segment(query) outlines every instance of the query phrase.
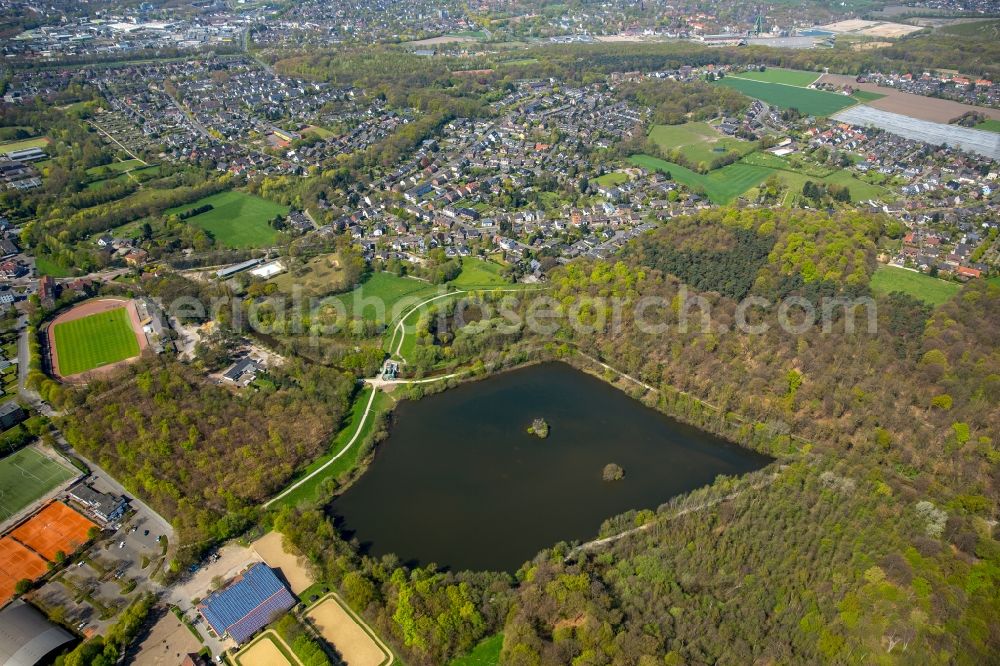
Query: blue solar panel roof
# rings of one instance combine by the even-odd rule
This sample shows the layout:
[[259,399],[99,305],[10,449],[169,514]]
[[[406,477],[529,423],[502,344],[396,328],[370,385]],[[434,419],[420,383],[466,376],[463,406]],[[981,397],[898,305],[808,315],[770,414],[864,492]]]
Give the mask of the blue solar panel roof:
[[228,631],[237,642],[241,642],[268,623],[273,616],[294,606],[294,599],[274,572],[266,564],[258,563],[247,570],[240,579],[224,589],[214,593],[205,599],[200,606],[200,610],[214,630],[222,636]]

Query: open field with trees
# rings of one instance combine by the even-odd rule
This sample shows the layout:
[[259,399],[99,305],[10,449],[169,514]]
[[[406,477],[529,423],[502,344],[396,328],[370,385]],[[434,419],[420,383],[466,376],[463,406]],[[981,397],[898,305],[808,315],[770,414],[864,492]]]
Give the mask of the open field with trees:
[[794,108],[806,115],[829,116],[858,102],[850,97],[825,91],[775,83],[771,83],[744,78],[728,76],[717,82],[717,85],[723,85],[770,104],[786,109]]
[[739,163],[729,165],[705,174],[698,173],[680,165],[647,155],[635,155],[630,158],[630,162],[636,166],[667,173],[676,181],[697,191],[702,191],[713,203],[722,204],[728,203],[751,188],[764,181],[772,172],[769,168]]
[[352,291],[336,296],[346,307],[349,318],[359,318],[372,321],[385,321],[393,316],[395,307],[403,298],[413,299],[424,293],[432,293],[437,289],[434,285],[414,278],[397,276],[386,272],[374,272],[360,286]]
[[458,276],[449,283],[461,289],[489,286],[500,286],[510,283],[502,275],[503,267],[495,262],[474,257],[463,257],[461,271]]
[[287,215],[289,208],[240,191],[232,190],[212,195],[196,201],[191,204],[166,211],[167,215],[175,214],[179,215],[208,206],[212,206],[208,211],[190,216],[186,221],[204,230],[225,247],[239,248],[265,247],[274,243],[279,233],[270,223],[275,218]]
[[709,124],[702,122],[690,122],[679,125],[654,125],[650,131],[649,138],[661,151],[663,155],[669,155],[673,151],[677,151],[686,162],[692,165],[705,165],[698,171],[707,171],[714,160],[731,153],[741,156],[748,154],[756,149],[755,143],[725,136]]
[[933,306],[941,305],[955,296],[962,289],[959,284],[930,276],[920,272],[894,266],[883,265],[878,268],[872,277],[870,285],[874,292],[880,294],[888,294],[894,292],[901,292]]

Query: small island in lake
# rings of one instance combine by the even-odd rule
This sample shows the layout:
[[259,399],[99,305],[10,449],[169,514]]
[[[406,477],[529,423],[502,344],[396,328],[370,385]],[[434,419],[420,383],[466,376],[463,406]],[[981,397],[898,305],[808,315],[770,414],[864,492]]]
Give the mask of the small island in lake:
[[617,481],[623,478],[625,474],[624,469],[616,463],[609,463],[602,469],[602,479],[605,481]]
[[549,424],[542,418],[536,418],[528,429],[528,433],[543,439],[547,437],[549,433]]

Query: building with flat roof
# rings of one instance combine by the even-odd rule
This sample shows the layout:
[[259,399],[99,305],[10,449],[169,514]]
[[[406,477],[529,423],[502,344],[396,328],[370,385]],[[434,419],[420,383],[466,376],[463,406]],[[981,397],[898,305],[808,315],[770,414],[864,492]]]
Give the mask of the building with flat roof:
[[212,629],[221,637],[230,636],[238,645],[243,643],[279,616],[295,606],[297,600],[274,572],[266,564],[257,562],[222,589],[210,595],[198,605],[198,610]]
[[4,403],[0,404],[0,430],[5,430],[14,426],[20,423],[26,419],[27,415],[23,408],[13,399]]

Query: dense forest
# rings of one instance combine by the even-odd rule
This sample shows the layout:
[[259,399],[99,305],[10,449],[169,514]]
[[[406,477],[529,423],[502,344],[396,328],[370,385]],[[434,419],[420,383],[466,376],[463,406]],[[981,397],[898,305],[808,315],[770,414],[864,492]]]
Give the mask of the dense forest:
[[[628,533],[611,544],[582,551],[558,543],[524,565],[513,584],[502,576],[406,569],[390,556],[376,561],[344,542],[320,510],[305,507],[280,515],[274,524],[414,663],[442,663],[476,638],[502,630],[504,664],[686,664],[780,662],[987,663],[1000,648],[1000,550],[990,524],[997,496],[1000,366],[994,338],[1000,319],[1000,287],[981,281],[968,284],[957,298],[933,311],[901,293],[876,298],[878,328],[847,329],[847,311],[827,329],[818,323],[792,333],[777,326],[753,335],[715,325],[733,323],[737,303],[711,275],[669,253],[734,253],[767,238],[767,245],[752,253],[755,278],[740,285],[755,295],[866,295],[881,220],[863,215],[717,209],[653,232],[635,242],[619,261],[577,261],[553,272],[549,295],[564,305],[584,295],[623,298],[629,304],[652,295],[671,305],[658,314],[673,325],[681,321],[677,298],[682,286],[691,288],[711,305],[713,324],[645,333],[627,315],[621,327],[601,326],[591,310],[586,316],[598,333],[579,333],[565,325],[553,336],[535,337],[527,328],[505,333],[491,321],[477,321],[475,333],[459,329],[447,345],[427,339],[422,346],[486,372],[541,358],[560,358],[593,370],[576,348],[652,385],[656,392],[624,387],[666,413],[775,456],[778,462],[743,479],[723,479],[651,511],[632,512],[606,522],[601,535]],[[440,622],[464,602],[467,610],[445,636],[436,634]]]
[[149,361],[130,367],[125,376],[91,383],[84,403],[70,410],[61,423],[66,437],[73,446],[102,465],[175,524],[183,544],[207,543],[240,533],[255,518],[257,505],[277,492],[300,467],[324,453],[346,410],[355,385],[353,377],[336,370],[292,362],[268,372],[274,387],[238,394],[212,383],[191,368],[176,362]]

